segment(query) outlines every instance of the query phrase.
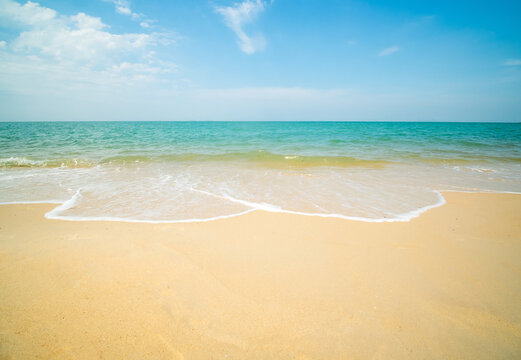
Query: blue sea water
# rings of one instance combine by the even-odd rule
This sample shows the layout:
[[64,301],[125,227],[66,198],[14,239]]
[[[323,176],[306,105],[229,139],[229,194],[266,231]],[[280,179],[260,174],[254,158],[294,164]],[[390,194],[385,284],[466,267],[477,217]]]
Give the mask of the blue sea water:
[[87,163],[109,162],[113,160],[140,159],[145,161],[156,159],[195,160],[199,154],[201,159],[210,159],[215,155],[230,155],[228,159],[260,161],[264,154],[267,159],[284,160],[285,156],[336,157],[357,160],[405,161],[412,160],[434,161],[481,160],[521,162],[521,124],[468,123],[320,122],[90,122],[36,123],[0,123],[0,156],[5,166],[17,166],[16,162],[5,162],[10,158],[25,158],[30,161],[45,161],[50,165],[74,159]]
[[489,123],[295,122],[54,122],[0,123],[0,202],[66,202],[48,216],[66,219],[110,219],[132,221],[183,221],[204,220],[239,214],[260,209],[271,211],[285,211],[321,216],[336,216],[368,221],[392,221],[407,220],[424,210],[444,203],[439,190],[521,192],[521,124]]

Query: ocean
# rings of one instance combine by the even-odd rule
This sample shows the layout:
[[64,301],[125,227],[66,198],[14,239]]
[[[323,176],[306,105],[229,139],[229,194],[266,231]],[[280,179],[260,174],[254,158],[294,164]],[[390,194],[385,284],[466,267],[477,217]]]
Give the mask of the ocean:
[[56,203],[56,207],[46,217],[67,220],[104,220],[150,222],[177,222],[206,221],[239,215],[258,210],[340,218],[374,222],[407,221],[429,209],[444,204],[441,191],[493,192],[521,192],[521,124],[492,123],[302,122],[32,122],[18,123],[0,122],[0,203]]

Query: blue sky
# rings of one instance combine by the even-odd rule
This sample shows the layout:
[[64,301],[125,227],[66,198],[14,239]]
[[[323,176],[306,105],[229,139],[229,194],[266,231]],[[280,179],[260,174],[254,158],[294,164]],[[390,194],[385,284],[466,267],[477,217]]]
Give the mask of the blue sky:
[[169,1],[147,0],[24,1],[0,0],[0,120],[272,120],[515,121],[521,121],[521,1],[478,2],[474,1],[378,1],[204,0]]

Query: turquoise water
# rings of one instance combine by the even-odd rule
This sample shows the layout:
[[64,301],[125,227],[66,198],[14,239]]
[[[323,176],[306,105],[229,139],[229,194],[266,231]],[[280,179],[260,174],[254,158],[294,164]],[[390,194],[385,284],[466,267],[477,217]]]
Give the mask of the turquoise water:
[[0,123],[0,202],[68,202],[48,216],[69,219],[108,219],[134,221],[180,221],[205,220],[257,210],[298,212],[311,215],[344,217],[370,221],[407,220],[424,210],[444,202],[438,190],[521,192],[521,124],[461,123],[233,122],[122,122],[36,123]]
[[91,122],[85,123],[72,122],[68,123],[0,123],[0,156],[5,166],[17,166],[16,161],[6,161],[11,158],[27,159],[23,166],[42,161],[49,165],[73,164],[75,160],[84,165],[114,161],[151,160],[177,161],[190,160],[213,160],[276,161],[293,160],[287,156],[300,156],[312,163],[329,162],[339,165],[356,161],[477,161],[506,161],[521,162],[521,124],[461,123],[420,123],[286,122],[128,122]]

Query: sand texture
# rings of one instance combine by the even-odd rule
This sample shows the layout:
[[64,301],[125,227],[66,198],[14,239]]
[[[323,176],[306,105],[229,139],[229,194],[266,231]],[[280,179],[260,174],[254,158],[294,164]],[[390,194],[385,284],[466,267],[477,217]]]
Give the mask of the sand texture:
[[257,211],[240,217],[204,223],[172,224],[144,224],[113,222],[76,222],[45,219],[43,214],[57,205],[0,205],[0,359],[517,359],[521,358],[521,196],[514,194],[473,194],[445,193],[447,204],[429,211],[408,223],[369,223]]

